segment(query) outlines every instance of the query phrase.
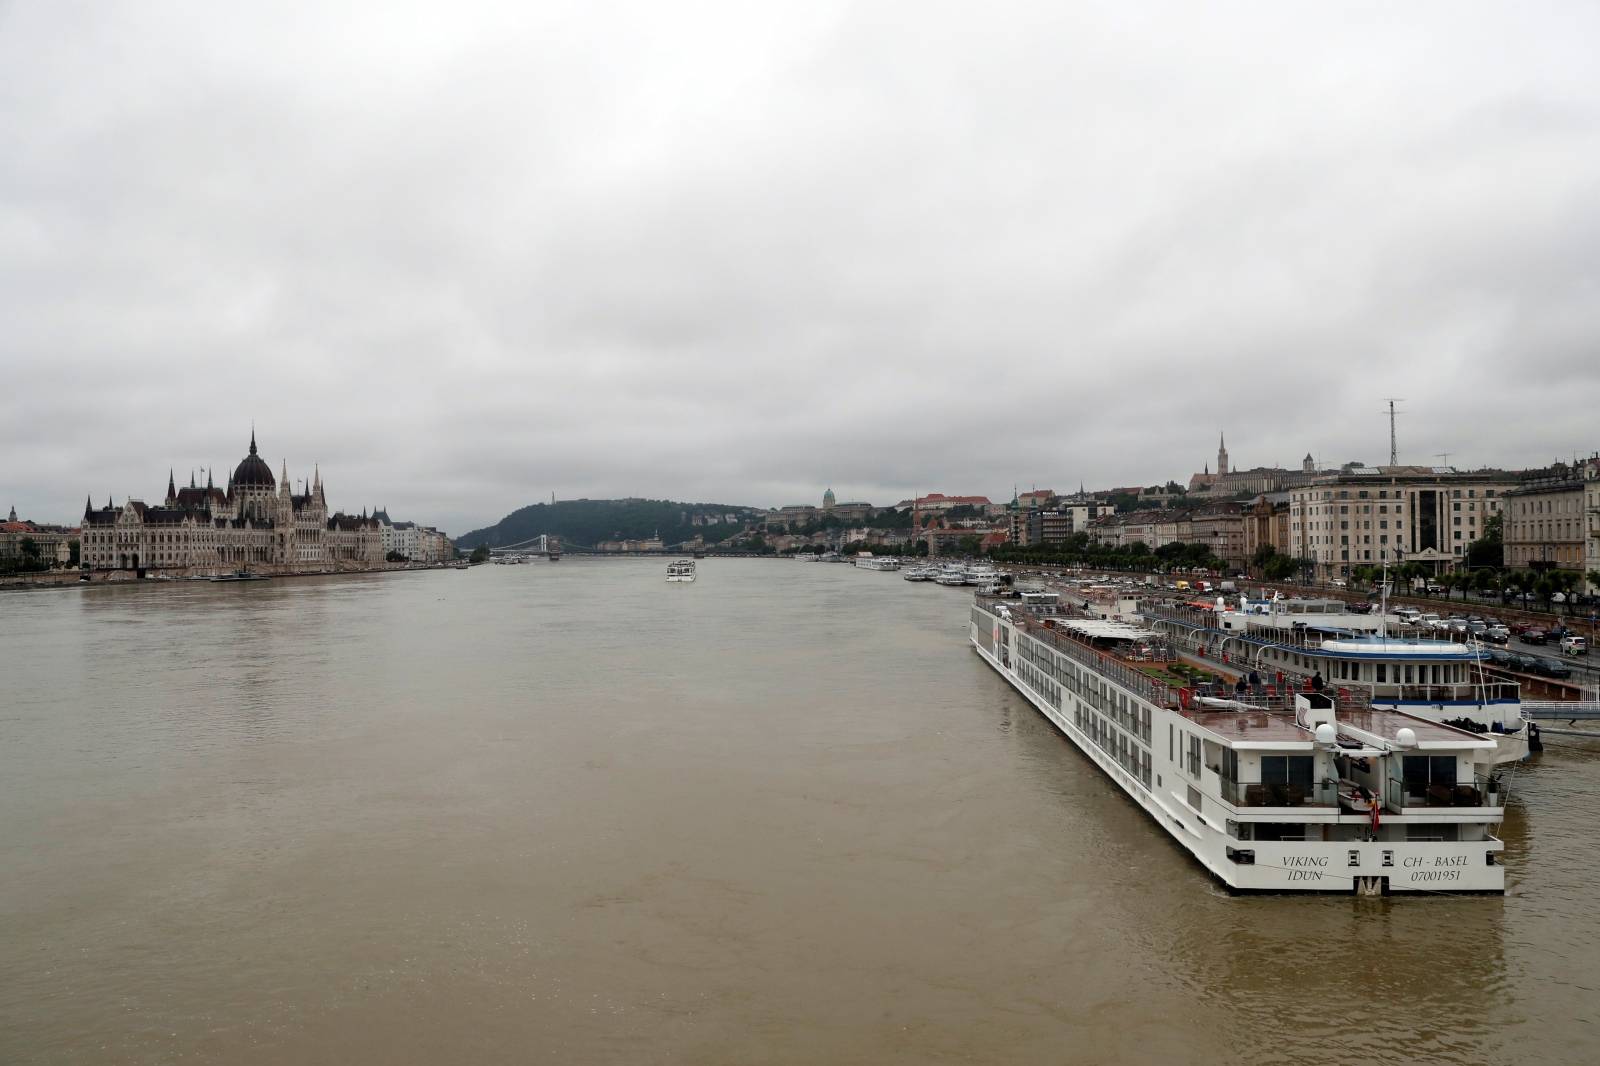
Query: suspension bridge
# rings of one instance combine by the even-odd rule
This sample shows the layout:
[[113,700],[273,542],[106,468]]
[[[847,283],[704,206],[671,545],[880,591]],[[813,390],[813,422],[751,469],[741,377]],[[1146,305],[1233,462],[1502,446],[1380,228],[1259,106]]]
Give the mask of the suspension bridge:
[[[708,551],[704,546],[690,541],[653,547],[612,548],[578,544],[547,534],[543,534],[520,542],[489,547],[491,557],[541,555],[557,557],[564,555],[608,556],[613,557],[679,555]],[[754,552],[739,552],[717,551],[717,555],[758,555]]]

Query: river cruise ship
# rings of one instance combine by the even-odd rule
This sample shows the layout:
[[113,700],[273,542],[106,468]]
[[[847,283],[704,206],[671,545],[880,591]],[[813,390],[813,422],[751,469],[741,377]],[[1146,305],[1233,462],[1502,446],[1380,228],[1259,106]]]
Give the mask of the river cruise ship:
[[696,578],[696,564],[691,560],[680,560],[668,564],[666,581],[675,583],[682,582],[694,582]]
[[1338,602],[1239,600],[1233,606],[1220,596],[1214,603],[1140,607],[1140,615],[1186,650],[1234,676],[1254,672],[1266,687],[1302,688],[1319,673],[1329,688],[1346,697],[1357,697],[1377,709],[1399,711],[1482,734],[1495,743],[1495,763],[1509,764],[1527,757],[1536,727],[1524,718],[1518,684],[1485,674],[1482,650],[1457,641],[1417,636],[1417,631],[1383,615],[1356,615],[1343,612]]
[[1152,630],[1127,623],[1034,614],[1018,601],[978,596],[971,607],[969,637],[975,650],[1183,848],[1230,890],[1361,893],[1504,892],[1503,845],[1494,832],[1504,816],[1504,792],[1491,774],[1496,742],[1484,735],[1370,704],[1329,690],[1205,699],[1176,681],[1173,646]]
[[860,552],[855,557],[854,561],[856,568],[861,569],[883,571],[898,571],[901,566],[901,559],[891,556],[875,556],[869,552]]

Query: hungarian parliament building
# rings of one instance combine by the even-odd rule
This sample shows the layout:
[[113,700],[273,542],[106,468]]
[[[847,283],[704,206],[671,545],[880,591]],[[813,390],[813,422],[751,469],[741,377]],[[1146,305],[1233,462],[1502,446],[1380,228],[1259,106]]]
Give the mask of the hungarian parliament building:
[[302,494],[293,494],[285,463],[278,479],[260,457],[253,430],[247,456],[237,465],[225,489],[215,487],[208,474],[206,486],[177,487],[170,473],[166,496],[159,507],[138,500],[97,508],[87,501],[82,523],[81,564],[90,569],[192,569],[200,571],[257,570],[353,569],[381,565],[385,561],[387,530],[378,517],[329,514],[318,469]]

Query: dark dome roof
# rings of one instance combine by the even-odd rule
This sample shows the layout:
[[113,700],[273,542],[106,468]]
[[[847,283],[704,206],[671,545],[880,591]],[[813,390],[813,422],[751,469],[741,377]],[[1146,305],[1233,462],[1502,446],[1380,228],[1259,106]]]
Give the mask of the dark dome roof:
[[276,485],[275,479],[268,465],[258,456],[256,443],[252,432],[249,453],[241,462],[234,472],[232,481],[235,488],[251,486],[258,486],[273,490]]

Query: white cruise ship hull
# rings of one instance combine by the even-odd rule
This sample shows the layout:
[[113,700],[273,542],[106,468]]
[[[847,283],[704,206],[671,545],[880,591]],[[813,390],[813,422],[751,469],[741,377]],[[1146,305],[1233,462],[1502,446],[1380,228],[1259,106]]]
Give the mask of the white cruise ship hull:
[[[1050,676],[1022,662],[1020,641],[1032,640],[1018,628],[974,606],[969,631],[970,642],[980,656],[1199,863],[1230,890],[1245,892],[1332,892],[1349,894],[1466,892],[1504,893],[1504,869],[1497,861],[1504,844],[1493,836],[1468,842],[1405,839],[1239,840],[1227,831],[1236,818],[1258,820],[1271,810],[1236,811],[1205,795],[1198,810],[1189,803],[1195,786],[1215,792],[1216,776],[1208,770],[1197,779],[1169,757],[1169,732],[1184,722],[1180,712],[1152,703],[1104,675],[1079,669],[1085,684],[1096,686],[1101,700],[1151,712],[1150,742],[1132,744],[1136,760],[1144,753],[1149,786],[1076,723],[1098,714],[1092,699],[1084,699],[1063,682],[1070,664],[1035,641],[1038,663],[1049,663]],[[1315,818],[1318,827],[1360,827],[1369,817],[1335,807],[1318,816],[1296,811],[1294,817]],[[1025,668],[1049,694],[1034,690],[1017,667]],[[1102,717],[1112,740],[1125,740],[1108,717]],[[1252,860],[1245,864],[1238,856],[1246,851]],[[1495,808],[1495,823],[1504,814]],[[1404,817],[1387,820],[1407,824]]]

